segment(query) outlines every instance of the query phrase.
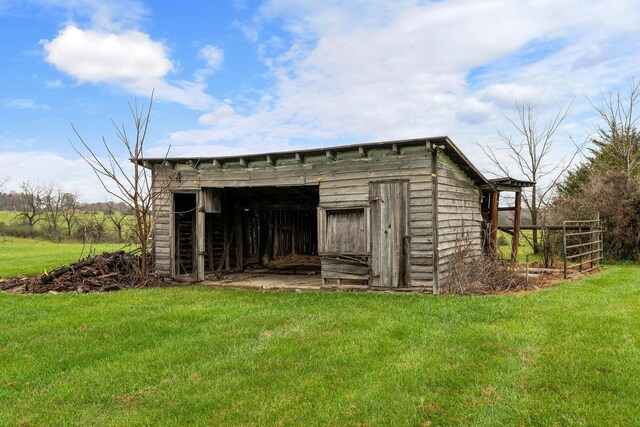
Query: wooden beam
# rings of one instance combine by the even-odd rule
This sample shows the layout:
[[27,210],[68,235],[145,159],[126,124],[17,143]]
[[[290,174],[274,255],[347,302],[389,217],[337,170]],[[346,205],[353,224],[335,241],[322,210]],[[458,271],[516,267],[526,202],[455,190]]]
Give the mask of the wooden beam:
[[295,153],[295,161],[299,163],[304,163],[304,160],[301,154],[299,153]]
[[497,250],[497,242],[498,220],[498,212],[499,192],[491,192],[491,218],[490,241],[490,248],[489,248],[493,255],[495,255]]
[[266,156],[266,161],[269,165],[274,166],[275,163],[273,158],[269,155]]
[[516,261],[517,259],[519,244],[520,227],[521,217],[521,212],[522,194],[519,190],[518,192],[516,192],[514,220],[514,231],[512,239],[511,261]]
[[359,146],[358,150],[361,157],[367,157],[367,153],[365,147],[363,146]]
[[326,157],[331,160],[334,161],[336,160],[336,156],[334,152],[331,150],[326,150]]
[[242,157],[240,157],[239,160],[239,164],[242,166],[247,167],[247,163],[245,159]]
[[397,144],[395,143],[393,143],[391,147],[392,153],[395,154],[399,154],[399,149]]
[[222,168],[222,164],[219,160],[215,159],[213,159],[212,164],[216,167],[218,168]]
[[196,280],[201,281],[205,279],[205,211],[204,207],[205,201],[205,195],[202,189],[197,195],[196,224],[195,233],[196,231],[196,252],[197,256],[196,261]]

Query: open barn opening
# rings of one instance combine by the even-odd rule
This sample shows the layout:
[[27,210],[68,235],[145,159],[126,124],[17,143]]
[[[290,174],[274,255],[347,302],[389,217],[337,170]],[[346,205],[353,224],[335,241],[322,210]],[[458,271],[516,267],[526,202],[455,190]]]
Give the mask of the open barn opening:
[[319,201],[319,190],[317,186],[291,186],[279,187],[275,186],[255,187],[215,188],[207,189],[202,193],[206,199],[203,204],[205,208],[204,235],[204,252],[205,274],[228,271],[260,270],[271,273],[306,274],[320,270],[320,259],[318,255],[317,212]]

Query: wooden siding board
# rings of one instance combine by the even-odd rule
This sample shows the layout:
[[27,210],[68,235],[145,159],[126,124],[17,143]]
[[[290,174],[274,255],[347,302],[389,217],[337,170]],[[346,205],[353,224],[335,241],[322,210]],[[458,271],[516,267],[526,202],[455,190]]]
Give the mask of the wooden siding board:
[[[181,171],[181,182],[176,182],[174,186],[176,191],[197,190],[201,187],[228,187],[288,185],[318,185],[321,206],[347,206],[355,203],[368,205],[368,186],[370,181],[394,179],[408,179],[410,183],[408,203],[411,259],[408,269],[412,277],[411,283],[414,284],[413,275],[421,272],[414,269],[413,260],[423,259],[425,245],[432,245],[432,225],[430,220],[432,209],[430,153],[424,149],[418,152],[385,157],[372,155],[365,157],[329,162],[324,159],[317,159],[318,163],[294,163],[282,165],[276,160],[276,165],[263,168],[252,168],[254,164],[250,161],[247,167],[234,169],[214,168],[199,171],[186,168]],[[158,238],[154,245],[160,247],[171,243],[170,231],[171,227],[169,201],[168,196],[162,198],[164,206],[157,206],[155,213],[157,220],[156,231]],[[167,252],[159,251],[156,263],[165,272],[170,269]],[[424,281],[419,276],[415,276],[417,286],[424,286]],[[416,258],[414,250],[420,255]],[[161,234],[167,238],[160,238]]]
[[438,223],[439,232],[438,239],[439,260],[438,265],[441,280],[445,283],[449,274],[451,257],[460,245],[471,243],[473,249],[479,252],[481,248],[481,232],[482,218],[480,204],[480,192],[471,179],[466,176],[463,171],[446,156],[442,155],[438,159],[438,204],[439,208]]

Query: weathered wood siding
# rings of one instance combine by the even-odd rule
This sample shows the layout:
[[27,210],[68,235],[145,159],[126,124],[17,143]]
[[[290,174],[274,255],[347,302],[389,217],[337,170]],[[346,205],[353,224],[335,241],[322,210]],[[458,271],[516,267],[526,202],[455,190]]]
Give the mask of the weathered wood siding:
[[481,249],[482,241],[481,237],[482,225],[481,204],[480,200],[481,194],[479,189],[452,160],[440,152],[437,157],[438,173],[438,240],[439,262],[439,281],[440,287],[446,282],[450,265],[451,258],[456,249],[462,245],[470,245],[471,248],[479,253]]
[[[197,168],[180,164],[175,166],[181,178],[172,186],[174,191],[197,190],[202,187],[220,187],[318,185],[320,206],[325,208],[355,206],[369,207],[369,182],[378,180],[401,179],[409,180],[409,220],[411,240],[410,274],[412,287],[432,288],[433,282],[433,247],[431,161],[431,154],[426,146],[401,147],[397,154],[386,148],[369,149],[364,157],[359,151],[337,152],[334,160],[324,156],[307,156],[301,162],[292,158],[270,159],[275,165],[262,161],[248,161],[243,165],[239,163],[225,165],[221,168],[214,164],[200,164]],[[156,225],[155,237],[156,268],[160,274],[171,274],[171,214],[170,194],[166,191],[155,208]],[[463,186],[465,195],[474,191],[467,186],[467,181],[451,169],[452,181]],[[455,192],[444,185],[442,192],[446,197],[455,197]],[[162,171],[156,171],[157,181],[161,182]],[[447,215],[442,215],[442,225],[446,225]],[[449,242],[445,233],[443,243]]]
[[167,175],[171,174],[162,169],[156,169],[153,174],[153,185],[152,190],[155,194],[153,213],[153,252],[155,267],[158,273],[164,275],[170,275],[171,271],[173,255],[172,248],[172,243],[174,238],[173,231],[173,221],[171,217],[171,212],[173,209],[171,192],[166,188],[168,184]]

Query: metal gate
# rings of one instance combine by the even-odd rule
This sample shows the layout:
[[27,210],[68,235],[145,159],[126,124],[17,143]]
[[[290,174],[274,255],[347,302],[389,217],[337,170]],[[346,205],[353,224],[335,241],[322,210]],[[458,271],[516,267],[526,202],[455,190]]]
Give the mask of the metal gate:
[[563,221],[563,228],[564,277],[566,278],[593,270],[603,265],[603,235],[602,224],[600,220],[584,220],[580,221]]

